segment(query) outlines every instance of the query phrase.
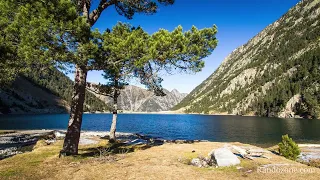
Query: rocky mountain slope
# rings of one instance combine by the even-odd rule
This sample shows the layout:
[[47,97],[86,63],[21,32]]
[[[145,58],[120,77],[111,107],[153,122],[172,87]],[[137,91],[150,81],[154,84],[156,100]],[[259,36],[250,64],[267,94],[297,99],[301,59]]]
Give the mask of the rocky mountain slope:
[[320,114],[320,82],[320,0],[303,0],[290,10],[278,20],[270,25],[244,45],[236,49],[226,58],[215,72],[189,94],[183,101],[172,109],[176,110],[180,109],[186,112],[205,113],[251,114],[265,116],[291,117],[300,116],[308,118],[317,118]]
[[[0,87],[0,113],[22,114],[31,113],[67,113],[70,109],[69,105],[71,101],[72,94],[73,82],[61,72],[55,69],[40,70],[34,69],[33,71],[28,73],[24,75],[19,76],[10,86],[6,87]],[[110,108],[103,102],[97,98],[91,93],[87,92],[84,110],[92,112],[93,111],[106,111]]]
[[[147,90],[136,86],[129,85],[129,86],[124,87],[126,88],[122,90],[120,95],[118,99],[118,106],[120,110],[134,112],[152,112],[167,111],[180,102],[187,94],[183,93],[181,93],[176,90],[175,89],[171,91],[165,90],[166,96],[160,97],[162,96],[155,96],[153,92]],[[111,106],[112,102],[112,99],[106,96],[95,94],[96,96]],[[90,90],[90,88],[86,88],[92,93],[97,92],[94,90]]]

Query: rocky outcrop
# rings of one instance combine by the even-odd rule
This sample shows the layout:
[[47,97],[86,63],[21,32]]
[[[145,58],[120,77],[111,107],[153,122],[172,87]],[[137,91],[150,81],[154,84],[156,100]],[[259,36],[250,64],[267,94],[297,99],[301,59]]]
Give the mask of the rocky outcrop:
[[278,115],[278,117],[285,118],[295,118],[296,107],[299,103],[300,105],[302,101],[301,95],[300,94],[296,94],[298,95],[293,96],[287,103],[285,107]]
[[[175,89],[171,91],[164,89],[166,96],[157,96],[152,92],[142,88],[133,85],[129,85],[122,90],[120,95],[118,99],[118,106],[120,110],[132,112],[154,112],[165,111],[169,110],[174,106],[180,102],[187,94],[181,93]],[[94,94],[100,99],[110,105],[112,104],[112,100],[110,97],[98,94],[96,90],[91,88],[95,86],[88,85],[87,89]]]

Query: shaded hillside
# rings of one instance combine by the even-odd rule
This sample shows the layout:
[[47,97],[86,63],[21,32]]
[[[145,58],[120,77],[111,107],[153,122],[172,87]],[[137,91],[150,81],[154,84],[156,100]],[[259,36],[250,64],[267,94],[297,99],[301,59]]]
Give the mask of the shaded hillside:
[[40,87],[35,85],[24,77],[18,77],[12,84],[9,88],[2,88],[0,91],[1,113],[13,113],[13,114],[17,113],[21,114],[22,113],[60,113],[67,112],[69,109],[68,103],[61,98]]
[[304,0],[291,9],[277,21],[266,28],[246,44],[236,49],[226,58],[215,72],[196,88],[180,103],[174,107],[174,111],[180,109],[187,112],[206,113],[254,114],[264,116],[293,117],[300,116],[308,118],[315,118],[320,116],[320,81],[320,0]]
[[[21,75],[14,81],[10,87],[2,87],[0,90],[0,111],[3,113],[64,113],[69,111],[69,105],[71,101],[72,95],[73,82],[61,72],[55,69],[49,70],[34,70],[25,75]],[[105,111],[109,109],[107,105],[103,102],[87,91],[86,96],[85,106],[84,111]]]
[[[118,99],[118,106],[120,110],[135,112],[152,112],[167,111],[180,102],[187,94],[178,92],[177,90],[172,90],[171,92],[167,90],[163,90],[166,94],[167,95],[162,97],[160,96],[155,96],[153,92],[147,90],[136,86],[133,86],[129,85],[131,86],[126,86],[125,89],[121,90],[121,93]],[[96,94],[96,96],[108,104],[111,105],[112,101],[109,97]],[[90,87],[86,88],[90,91]],[[91,91],[92,93],[97,91],[94,91],[96,90]]]

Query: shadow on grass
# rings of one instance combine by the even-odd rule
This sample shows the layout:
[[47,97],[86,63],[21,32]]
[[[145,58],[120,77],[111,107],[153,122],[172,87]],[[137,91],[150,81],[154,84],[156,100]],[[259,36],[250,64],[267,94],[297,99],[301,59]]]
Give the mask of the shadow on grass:
[[153,142],[148,141],[147,143],[141,144],[130,144],[122,142],[109,143],[107,144],[108,145],[95,147],[83,148],[80,150],[84,153],[77,155],[83,158],[90,157],[101,157],[111,155],[121,154],[125,154],[133,152],[136,150],[145,150],[151,148],[155,146],[159,146],[164,144],[164,142],[162,141],[151,141]]

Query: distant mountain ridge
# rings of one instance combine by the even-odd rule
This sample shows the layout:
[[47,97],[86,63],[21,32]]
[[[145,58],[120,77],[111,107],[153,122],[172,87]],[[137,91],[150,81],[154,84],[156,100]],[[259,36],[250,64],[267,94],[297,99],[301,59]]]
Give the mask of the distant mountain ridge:
[[216,71],[197,87],[181,102],[172,110],[179,110],[191,113],[206,113],[210,114],[219,113],[258,115],[263,116],[292,117],[320,118],[320,57],[320,0],[303,0],[291,9],[277,21],[267,27],[247,43],[233,51],[222,63]]
[[[118,109],[131,112],[154,112],[167,111],[180,102],[188,94],[184,93],[181,93],[175,89],[171,91],[171,92],[165,89],[164,91],[166,95],[162,97],[160,96],[155,96],[153,92],[147,90],[133,85],[129,85],[122,90],[120,95],[118,99]],[[90,89],[90,87],[86,88],[97,97],[111,106],[112,102],[111,98],[102,95],[96,94],[94,89]]]

